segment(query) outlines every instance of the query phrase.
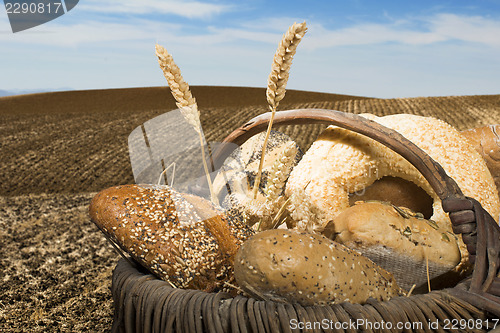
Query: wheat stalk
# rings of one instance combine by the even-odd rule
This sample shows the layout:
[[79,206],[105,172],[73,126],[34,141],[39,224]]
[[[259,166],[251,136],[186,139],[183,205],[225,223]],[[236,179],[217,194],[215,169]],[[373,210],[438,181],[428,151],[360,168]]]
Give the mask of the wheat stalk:
[[288,80],[290,67],[298,45],[307,31],[306,22],[304,22],[299,24],[295,23],[290,27],[284,35],[278,47],[274,56],[271,72],[268,79],[268,86],[266,92],[268,102],[272,113],[270,119],[263,145],[260,162],[253,190],[253,196],[256,198],[262,175],[262,169],[268,140],[273,123],[276,110],[279,103],[285,96],[286,86]]
[[179,68],[175,63],[172,56],[168,53],[166,49],[156,43],[155,49],[159,64],[163,72],[177,105],[186,121],[190,124],[199,135],[202,158],[203,165],[209,188],[212,201],[218,205],[218,199],[214,192],[205,154],[204,142],[200,118],[200,113],[195,99],[192,95],[188,85],[183,79]]

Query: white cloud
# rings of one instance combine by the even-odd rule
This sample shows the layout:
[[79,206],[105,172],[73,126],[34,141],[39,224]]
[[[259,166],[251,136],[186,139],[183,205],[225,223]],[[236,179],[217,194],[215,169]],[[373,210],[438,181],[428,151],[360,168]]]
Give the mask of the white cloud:
[[399,29],[394,26],[378,24],[362,24],[357,26],[331,31],[318,26],[315,29],[311,28],[309,40],[305,39],[304,44],[308,47],[314,49],[329,47],[355,45],[379,44],[388,42],[392,42],[408,44],[425,44],[434,42],[443,41],[441,37],[431,33]]
[[177,33],[181,30],[182,26],[178,24],[151,21],[138,19],[119,22],[106,22],[90,20],[80,20],[71,24],[65,23],[61,24],[56,20],[32,29],[13,34],[9,33],[0,34],[0,41],[4,43],[12,43],[12,45],[41,45],[65,47],[70,47],[85,44],[96,44],[108,42],[125,42],[132,43],[137,40],[154,40],[163,35],[168,34],[172,35]]
[[264,43],[278,43],[281,38],[281,35],[277,33],[244,29],[238,28],[221,28],[213,26],[207,30],[214,36],[219,36],[221,40],[229,41],[238,40],[243,40],[259,42]]
[[96,0],[89,0],[79,3],[78,9],[94,12],[120,14],[124,13],[135,14],[149,14],[153,13],[170,14],[188,18],[207,18],[231,10],[232,6],[220,4],[212,4],[199,1],[192,1],[170,0],[166,1],[146,0],[123,0],[118,2],[114,1]]
[[[301,23],[305,20],[299,18],[291,17],[280,17],[270,17],[261,18],[251,21],[240,21],[240,27],[244,29],[253,31],[257,30],[271,32],[279,33],[280,35],[284,34],[286,30],[291,24],[296,23]],[[309,21],[308,24],[309,27]]]
[[[203,28],[203,25],[194,32],[183,23],[175,23],[139,18],[131,16],[120,20],[92,20],[74,17],[66,19],[64,22],[56,21],[16,34],[0,34],[0,41],[53,45],[76,45],[84,43],[146,39],[161,39],[176,43],[208,46],[239,41],[250,41],[276,45],[289,24],[299,20],[288,18],[261,19],[228,25],[214,25]],[[479,43],[500,48],[500,20],[476,16],[463,16],[452,14],[441,14],[425,18],[395,19],[385,23],[360,23],[340,29],[328,29],[319,22],[312,21],[308,24],[309,30],[301,48],[312,50],[341,46],[368,45],[391,43],[410,45],[425,45],[449,41],[461,41],[471,43]],[[193,2],[184,3],[176,2],[162,2],[151,0],[141,1],[125,0],[120,5],[120,10],[135,13],[142,10],[158,12],[175,10],[184,15],[209,15],[227,9],[222,5],[216,5]],[[111,10],[112,5],[107,2],[97,4],[96,0],[88,0],[83,8],[101,11]],[[136,8],[140,4],[143,9]],[[205,5],[210,8],[204,10]]]
[[310,28],[310,37],[304,40],[305,47],[315,49],[338,46],[380,44],[387,42],[414,45],[423,45],[456,40],[466,42],[479,43],[495,47],[500,47],[500,20],[496,20],[478,16],[467,16],[451,14],[441,14],[430,17],[401,20],[385,23],[363,23],[342,29],[328,30],[321,25],[313,23]]
[[495,20],[477,16],[462,16],[451,14],[441,14],[428,20],[432,25],[434,33],[451,40],[459,40],[469,42],[480,43],[496,47],[500,46],[500,20]]

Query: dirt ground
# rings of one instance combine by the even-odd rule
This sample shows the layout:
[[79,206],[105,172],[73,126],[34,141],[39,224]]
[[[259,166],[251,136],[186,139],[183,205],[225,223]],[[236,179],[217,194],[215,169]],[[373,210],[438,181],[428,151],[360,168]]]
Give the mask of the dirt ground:
[[[39,94],[0,98],[0,272],[0,332],[109,332],[112,323],[113,305],[110,289],[112,270],[120,257],[87,217],[88,204],[95,193],[110,186],[134,182],[128,156],[127,138],[132,130],[147,120],[176,108],[166,88],[140,88]],[[500,95],[422,98],[385,100],[339,95],[289,91],[280,108],[328,108],[358,113],[369,112],[377,114],[410,113],[436,116],[462,129],[500,122]],[[224,87],[192,87],[200,107],[203,127],[208,140],[221,140],[231,131],[252,117],[266,111],[264,89]],[[287,127],[282,130],[298,139],[299,144],[305,149],[325,126]]]
[[93,224],[88,219],[87,211],[92,192],[81,194],[42,194],[0,198],[0,245],[2,252],[0,267],[2,274],[0,286],[0,332],[54,332],[58,331],[71,332],[99,332],[108,331],[112,322],[112,301],[110,295],[110,277],[118,256]]

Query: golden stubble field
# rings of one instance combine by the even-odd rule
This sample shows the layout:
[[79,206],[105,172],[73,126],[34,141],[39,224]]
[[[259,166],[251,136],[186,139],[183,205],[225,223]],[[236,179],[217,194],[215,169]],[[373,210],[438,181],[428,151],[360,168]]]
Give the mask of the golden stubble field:
[[[176,108],[167,88],[135,88],[131,89],[76,91],[6,97],[0,98],[0,245],[2,251],[0,258],[0,331],[23,332],[38,332],[55,331],[70,332],[109,331],[112,323],[111,273],[119,257],[87,217],[88,202],[97,191],[114,185],[132,183],[133,177],[128,155],[127,138],[132,130],[146,121]],[[279,109],[306,108],[323,108],[359,113],[373,113],[379,115],[408,113],[439,117],[461,130],[500,122],[500,95],[388,99],[378,99],[341,95],[296,91],[288,91]],[[200,86],[191,88],[200,108],[203,128],[208,141],[218,141],[247,120],[266,111],[265,88],[209,87]],[[300,125],[280,129],[293,137],[305,149],[323,129],[324,125]]]

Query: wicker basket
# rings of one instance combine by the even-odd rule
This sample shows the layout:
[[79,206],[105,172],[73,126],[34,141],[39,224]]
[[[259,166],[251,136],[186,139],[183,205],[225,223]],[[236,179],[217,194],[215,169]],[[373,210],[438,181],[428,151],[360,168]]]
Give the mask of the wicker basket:
[[[453,288],[407,297],[399,297],[383,302],[371,299],[364,305],[345,303],[328,306],[318,306],[304,307],[300,305],[261,301],[241,296],[233,297],[225,293],[206,293],[201,291],[172,288],[167,282],[158,279],[139,266],[124,260],[119,262],[113,274],[112,291],[115,304],[113,332],[299,332],[303,331],[318,332],[446,332],[485,332],[491,330],[500,316],[500,280],[499,275],[500,255],[500,227],[475,199],[464,197],[457,185],[440,166],[419,148],[395,131],[356,115],[332,110],[301,109],[277,112],[274,125],[317,123],[333,124],[365,135],[384,144],[405,158],[419,170],[442,200],[443,209],[450,214],[454,232],[462,235],[474,265],[473,273]],[[271,114],[264,114],[253,119],[229,135],[225,141],[240,144],[266,128]],[[229,153],[222,147],[217,156],[222,160]]]

